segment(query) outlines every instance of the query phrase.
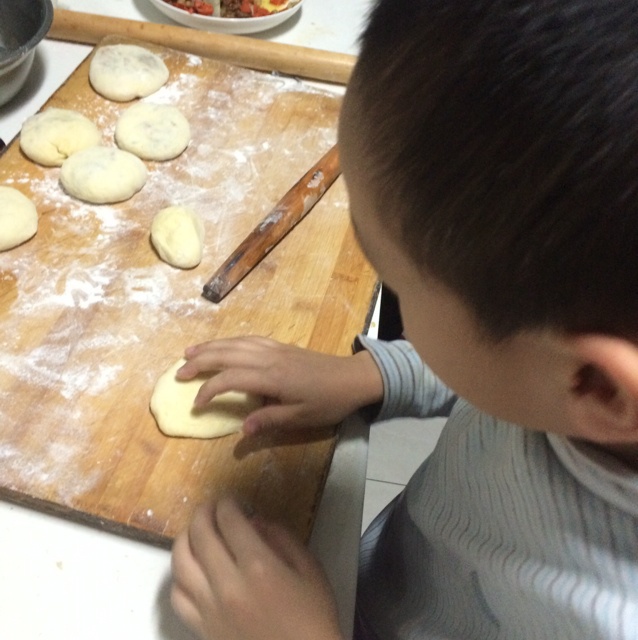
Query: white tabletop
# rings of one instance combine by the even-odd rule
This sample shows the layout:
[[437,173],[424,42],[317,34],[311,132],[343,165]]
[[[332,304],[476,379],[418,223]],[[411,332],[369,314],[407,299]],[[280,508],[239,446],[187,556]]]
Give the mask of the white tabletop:
[[[127,539],[9,503],[0,501],[0,639],[29,640],[54,638],[104,640],[131,638],[138,640],[193,640],[172,612],[168,599],[170,555],[168,551]],[[362,509],[367,449],[367,428],[355,419],[346,422],[337,447],[318,513],[310,545],[324,565],[337,595],[342,626],[347,634],[351,628],[356,574],[356,561]],[[358,35],[372,0],[306,0],[300,14],[278,28],[252,37],[346,53],[356,53]],[[33,69],[25,87],[13,100],[0,109],[0,137],[7,143],[18,134],[23,121],[38,110],[90,51],[88,46],[45,40],[38,47]],[[144,0],[57,0],[61,8],[132,19],[166,23],[171,22]]]

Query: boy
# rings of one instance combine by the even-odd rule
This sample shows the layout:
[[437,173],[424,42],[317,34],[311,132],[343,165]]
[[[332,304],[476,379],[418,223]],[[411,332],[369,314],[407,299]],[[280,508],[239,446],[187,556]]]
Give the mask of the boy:
[[[197,404],[229,388],[263,394],[272,401],[246,419],[246,434],[272,427],[298,428],[336,422],[353,410],[377,404],[379,419],[395,415],[450,415],[437,448],[411,479],[403,494],[379,516],[362,539],[356,637],[376,639],[638,639],[638,32],[637,0],[380,0],[363,37],[361,54],[344,103],[339,139],[353,222],[360,244],[382,278],[398,295],[408,342],[382,343],[360,338],[362,350],[350,358],[335,358],[255,338],[217,341],[189,349],[181,378],[220,368],[223,372],[203,385]],[[175,545],[173,601],[176,610],[204,639],[340,639],[329,588],[311,556],[276,525],[246,518],[232,502],[225,501],[201,511]]]

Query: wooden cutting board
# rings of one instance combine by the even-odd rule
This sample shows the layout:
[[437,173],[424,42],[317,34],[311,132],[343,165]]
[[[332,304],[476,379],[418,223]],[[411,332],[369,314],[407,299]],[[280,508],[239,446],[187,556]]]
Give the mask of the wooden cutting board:
[[[253,441],[235,435],[211,441],[169,438],[160,433],[148,408],[155,379],[192,344],[220,337],[256,334],[328,353],[348,355],[354,335],[363,329],[377,279],[356,245],[349,224],[346,193],[341,177],[310,213],[218,306],[201,297],[202,285],[242,239],[309,167],[335,142],[340,98],[290,79],[242,69],[164,48],[143,44],[161,55],[170,70],[170,81],[147,101],[177,105],[191,122],[193,142],[179,158],[165,163],[147,163],[150,175],[146,186],[129,201],[116,205],[88,205],[66,195],[58,184],[59,169],[38,167],[23,156],[15,139],[0,160],[0,185],[14,186],[35,201],[40,216],[39,231],[31,241],[0,256],[0,497],[166,546],[187,522],[196,504],[212,497],[230,493],[252,505],[259,513],[282,521],[304,538],[308,537],[335,443],[334,432],[298,437],[277,435]],[[187,204],[203,218],[206,234],[204,259],[198,268],[183,272],[160,261],[149,243],[150,220],[159,209],[174,204]],[[103,133],[103,144],[112,145],[116,118],[128,105],[104,100],[89,87],[87,59],[44,106],[76,109],[95,121]],[[123,41],[109,37],[99,45]]]

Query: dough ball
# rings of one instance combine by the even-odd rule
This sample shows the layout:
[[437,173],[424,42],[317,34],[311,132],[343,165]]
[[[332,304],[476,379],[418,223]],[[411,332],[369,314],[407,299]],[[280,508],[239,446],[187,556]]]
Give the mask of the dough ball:
[[159,56],[144,48],[134,45],[119,44],[99,47],[92,58],[89,68],[89,79],[95,91],[108,99],[123,102],[150,95],[156,91],[165,84],[169,76],[169,72],[166,66]]
[[96,125],[90,120],[77,111],[55,108],[50,108],[42,112],[28,118],[22,126],[20,137],[20,147],[27,157],[41,165],[50,166],[60,166],[67,157],[80,150],[100,144],[101,135]]
[[0,251],[10,249],[21,244],[33,236],[37,232],[38,220],[36,208],[32,201],[18,190],[10,187],[0,186]]
[[162,260],[173,266],[185,269],[192,268],[198,265],[202,258],[204,234],[204,227],[198,216],[188,208],[177,206],[172,206],[159,211],[155,216],[151,225],[151,242]]
[[193,403],[199,389],[208,376],[203,376],[187,381],[180,381],[175,378],[176,371],[186,362],[181,358],[167,370],[157,381],[151,397],[150,408],[161,431],[166,435],[197,438],[215,438],[239,431],[246,416],[263,403],[258,397],[238,392],[227,392],[214,397],[204,409],[194,409]]
[[143,162],[135,155],[118,149],[99,146],[95,146],[78,152],[69,157],[62,165],[60,173],[60,180],[63,187],[69,194],[87,202],[98,204],[120,202],[128,199],[143,187],[147,178],[147,171]]
[[146,103],[137,103],[126,110],[117,121],[115,132],[115,139],[119,147],[147,160],[165,161],[174,158],[183,152],[189,144],[191,137],[190,127],[186,118],[176,107]]

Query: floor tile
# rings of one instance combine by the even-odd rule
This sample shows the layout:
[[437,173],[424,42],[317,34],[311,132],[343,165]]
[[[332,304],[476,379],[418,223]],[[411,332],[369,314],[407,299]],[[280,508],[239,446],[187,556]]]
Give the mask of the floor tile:
[[362,534],[374,518],[393,499],[404,489],[403,485],[391,483],[368,480],[366,482],[362,522]]
[[370,429],[367,472],[366,477],[371,480],[405,485],[413,473],[431,452],[435,445],[445,421],[441,418],[427,419],[400,418],[373,424]]

